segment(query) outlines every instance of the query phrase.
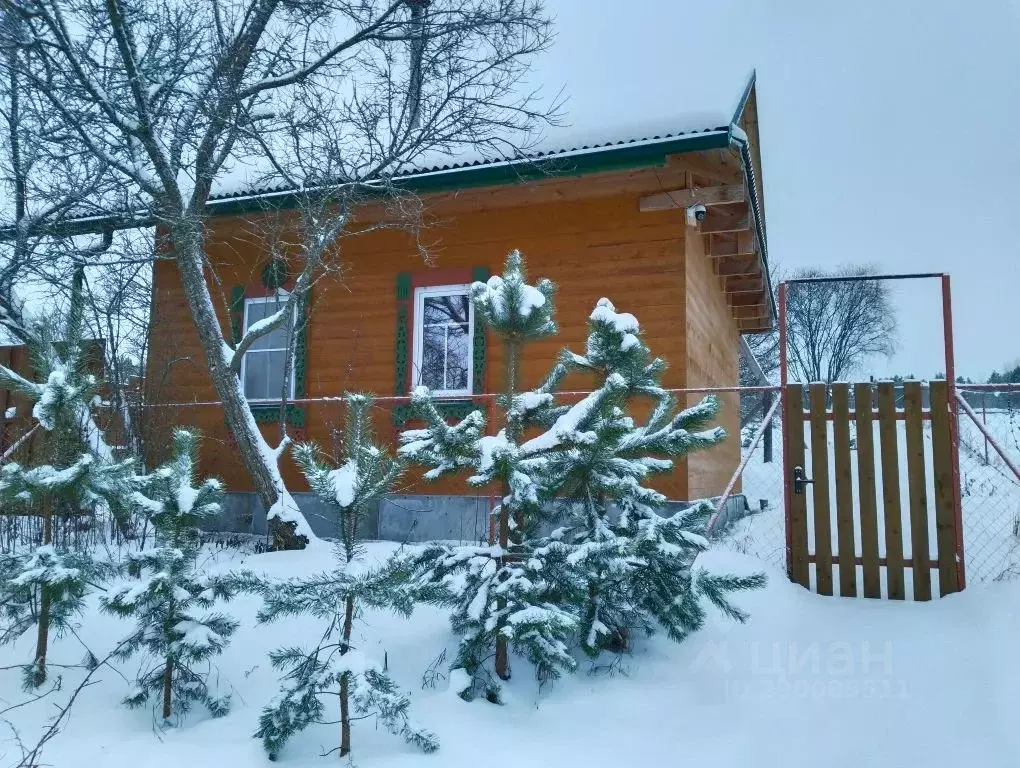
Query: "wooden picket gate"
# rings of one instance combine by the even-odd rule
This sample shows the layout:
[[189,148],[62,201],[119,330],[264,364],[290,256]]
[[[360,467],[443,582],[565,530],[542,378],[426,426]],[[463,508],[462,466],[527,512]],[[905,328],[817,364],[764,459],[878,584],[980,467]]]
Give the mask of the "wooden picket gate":
[[[958,591],[964,586],[955,409],[951,407],[947,382],[937,380],[928,384],[930,405],[926,409],[921,382],[907,382],[902,386],[903,406],[898,408],[893,383],[809,384],[806,411],[802,384],[788,385],[785,390],[784,459],[786,478],[787,567],[791,580],[824,595],[835,594],[834,569],[839,595],[906,599],[909,577],[913,600],[931,600],[933,593],[932,570],[937,571],[938,596]],[[856,451],[851,440],[851,424],[856,428]],[[910,549],[905,555],[904,536]]]

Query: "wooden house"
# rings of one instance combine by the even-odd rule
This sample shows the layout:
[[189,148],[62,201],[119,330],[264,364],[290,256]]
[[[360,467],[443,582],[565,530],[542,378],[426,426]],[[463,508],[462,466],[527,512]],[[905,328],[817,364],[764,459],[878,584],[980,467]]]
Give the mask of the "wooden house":
[[[547,277],[558,283],[559,336],[529,347],[523,373],[525,386],[539,382],[564,346],[583,350],[588,316],[600,296],[637,316],[652,352],[670,362],[664,384],[677,388],[737,386],[741,334],[769,329],[774,315],[770,290],[755,86],[752,77],[731,116],[695,130],[645,137],[605,136],[604,142],[510,158],[416,170],[394,180],[419,194],[432,225],[421,238],[430,245],[431,263],[425,263],[408,232],[384,227],[342,241],[343,278],[327,277],[315,283],[294,356],[291,401],[281,409],[281,384],[286,355],[276,332],[248,352],[241,373],[245,388],[267,435],[278,439],[283,411],[291,432],[329,448],[341,408],[321,398],[362,390],[386,397],[404,396],[420,381],[441,393],[451,416],[488,403],[485,394],[500,390],[503,350],[474,324],[466,294],[470,283],[500,270],[507,252],[518,248],[527,258],[531,278]],[[160,260],[155,267],[151,344],[147,366],[148,390],[173,407],[173,422],[200,426],[205,436],[204,469],[221,477],[233,492],[251,488],[216,405],[182,405],[216,400],[174,263]],[[278,290],[288,289],[292,268],[268,254],[263,238],[251,235],[263,222],[294,205],[288,190],[248,189],[216,198],[207,232],[209,258],[216,270],[223,322],[238,333],[270,312]],[[727,393],[720,422],[734,435],[724,446],[682,464],[657,484],[671,498],[680,500],[720,494],[740,459],[738,396]],[[377,425],[385,438],[407,424],[407,406],[400,400],[379,400]],[[402,489],[408,494],[469,493],[454,478],[432,486],[409,474]],[[289,457],[282,468],[291,488],[302,490],[302,482]],[[584,390],[585,381],[568,381],[568,389]],[[428,310],[443,305],[443,317]]]

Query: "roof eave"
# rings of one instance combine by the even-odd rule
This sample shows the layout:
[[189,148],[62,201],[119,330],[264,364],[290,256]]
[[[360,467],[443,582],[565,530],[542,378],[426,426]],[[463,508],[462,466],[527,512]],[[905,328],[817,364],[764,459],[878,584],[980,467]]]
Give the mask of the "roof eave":
[[757,192],[757,186],[755,182],[755,171],[748,140],[742,130],[738,132],[733,130],[738,127],[756,84],[756,71],[752,70],[751,74],[735,110],[729,130],[729,144],[738,150],[750,200],[750,206],[754,222],[755,236],[762,256],[769,298],[770,314],[773,321],[777,320],[777,312],[768,260],[767,237],[763,210]]
[[[425,171],[390,179],[389,184],[403,190],[420,194],[431,194],[464,189],[519,184],[545,178],[561,178],[666,165],[668,156],[726,148],[732,144],[732,131],[728,126],[714,129],[665,138],[623,143],[591,149],[585,148],[543,157],[485,163],[472,166]],[[206,204],[210,215],[218,217],[297,208],[301,192],[282,190],[250,193],[212,199]],[[52,234],[72,236],[152,226],[158,223],[154,216],[142,214],[136,216],[118,214],[107,216],[92,216],[65,222]],[[0,228],[0,241],[12,239],[15,233],[12,227]],[[379,195],[384,194],[386,186],[378,184]]]
[[768,250],[764,224],[764,218],[759,203],[755,181],[755,171],[749,148],[748,141],[743,136],[731,135],[732,145],[737,149],[741,159],[741,164],[748,194],[756,239],[763,263],[769,300],[770,315],[773,321],[777,320],[777,313],[768,259]]
[[[731,141],[729,128],[719,128],[714,130],[647,142],[622,144],[598,149],[556,154],[545,157],[506,161],[417,173],[391,179],[390,183],[397,188],[419,194],[431,194],[457,190],[524,183],[544,178],[580,176],[591,174],[665,165],[669,155],[727,148]],[[277,191],[211,199],[207,205],[214,216],[241,214],[269,209],[286,209],[296,207],[299,193],[291,190]],[[379,184],[380,195],[385,188]]]

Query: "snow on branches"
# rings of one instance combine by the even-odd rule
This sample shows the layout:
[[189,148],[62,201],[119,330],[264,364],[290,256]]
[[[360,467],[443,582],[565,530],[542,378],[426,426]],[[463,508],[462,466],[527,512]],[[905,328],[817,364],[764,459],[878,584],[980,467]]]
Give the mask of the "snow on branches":
[[[583,650],[590,655],[627,648],[634,629],[650,632],[660,626],[675,641],[700,628],[704,620],[703,597],[735,619],[744,616],[725,598],[728,592],[761,586],[762,578],[717,577],[694,569],[695,558],[708,547],[704,534],[713,506],[701,501],[667,517],[665,496],[646,485],[653,475],[673,470],[673,460],[719,444],[727,435],[722,428],[709,426],[719,413],[719,399],[710,395],[691,408],[678,410],[674,400],[660,385],[666,362],[653,357],[641,339],[639,321],[630,313],[619,313],[608,299],[602,298],[591,313],[585,356],[565,352],[560,361],[569,370],[596,375],[601,381],[596,390],[558,419],[570,427],[536,437],[552,470],[552,492],[565,503],[570,531],[564,540],[576,584],[583,585],[579,636]],[[638,424],[630,414],[638,400],[652,401],[650,416]]]
[[281,648],[270,655],[273,666],[284,674],[280,693],[262,712],[257,733],[271,759],[275,759],[281,749],[299,730],[327,720],[325,701],[339,695],[341,732],[340,755],[351,753],[351,722],[374,715],[388,731],[430,753],[439,747],[435,735],[415,723],[409,715],[410,699],[399,691],[383,666],[365,656],[353,643],[354,626],[362,606],[388,608],[409,616],[415,602],[404,571],[395,561],[375,569],[362,562],[356,540],[361,516],[384,494],[391,491],[400,474],[401,466],[375,444],[371,427],[371,399],[362,395],[348,395],[342,444],[343,454],[335,467],[328,464],[315,444],[297,445],[294,455],[315,496],[336,512],[338,568],[330,572],[271,584],[249,579],[249,587],[262,593],[264,604],[258,619],[265,623],[298,614],[310,614],[322,619],[328,627],[318,644],[311,650],[294,647]]
[[494,675],[504,680],[510,677],[509,652],[512,648],[529,659],[543,678],[554,677],[576,666],[568,645],[577,622],[570,608],[557,604],[557,573],[561,572],[565,556],[556,538],[538,534],[546,488],[542,458],[524,454],[521,443],[524,430],[553,421],[557,412],[547,391],[522,394],[515,389],[521,346],[555,333],[555,287],[548,279],[529,286],[522,256],[515,250],[506,259],[503,275],[472,286],[475,313],[504,344],[507,358],[507,378],[500,404],[507,413],[504,429],[495,435],[483,435],[486,424],[481,412],[473,412],[455,426],[449,427],[430,400],[427,390],[417,389],[412,404],[415,414],[426,422],[426,428],[403,433],[400,455],[410,462],[427,467],[426,480],[462,469],[471,470],[469,485],[480,487],[496,483],[501,489],[501,502],[493,512],[497,540],[492,547],[435,545],[408,560],[413,582],[424,588],[439,585],[448,590],[454,607],[452,626],[462,639],[454,667],[465,671],[470,683],[460,694],[467,699],[480,695],[498,701],[499,687],[486,666],[494,648]]
[[[45,632],[60,635],[72,627],[73,621],[83,610],[86,598],[93,585],[107,577],[109,569],[104,565],[95,561],[85,553],[60,550],[51,545],[42,545],[29,552],[0,554],[0,646],[13,642],[39,623],[41,611],[40,604],[44,595],[46,603]],[[36,662],[25,667],[25,688],[36,688],[46,680],[45,656],[41,661],[37,651]]]
[[197,563],[200,543],[198,525],[218,513],[223,492],[221,484],[215,479],[196,480],[196,469],[199,438],[193,431],[177,430],[174,434],[174,453],[169,462],[141,480],[142,489],[133,495],[134,504],[148,515],[156,531],[156,546],[129,554],[127,569],[129,578],[109,590],[100,600],[101,607],[109,613],[134,620],[134,628],[121,645],[115,657],[125,659],[139,654],[144,660],[133,691],[123,702],[130,707],[141,707],[154,698],[161,702],[162,720],[185,714],[194,702],[202,702],[215,717],[227,713],[231,698],[210,688],[208,663],[223,650],[239,624],[226,614],[212,610],[218,601],[230,599],[235,594],[230,580],[203,573]]
[[134,464],[131,460],[113,463],[105,462],[88,453],[83,453],[72,463],[63,467],[48,464],[31,467],[12,462],[0,468],[0,501],[16,504],[30,505],[58,498],[56,513],[66,515],[90,515],[98,508],[124,504],[133,492]]
[[[673,470],[674,460],[716,445],[727,436],[722,428],[710,426],[719,412],[719,399],[710,396],[691,408],[680,409],[660,382],[667,363],[650,355],[636,318],[602,298],[591,313],[585,355],[565,351],[539,388],[519,393],[516,380],[521,346],[555,332],[553,285],[544,280],[530,287],[519,252],[508,256],[503,275],[473,286],[474,309],[505,346],[508,376],[500,401],[505,427],[487,436],[484,417],[478,410],[452,426],[443,419],[424,388],[416,390],[412,399],[415,414],[427,425],[402,434],[400,456],[427,469],[427,480],[467,469],[469,486],[500,486],[502,500],[494,512],[498,540],[491,546],[432,546],[408,560],[414,583],[446,588],[454,607],[451,624],[463,639],[454,666],[464,685],[461,696],[498,699],[498,687],[485,666],[495,645],[495,674],[502,679],[509,677],[508,648],[530,659],[543,679],[575,668],[571,647],[576,644],[591,655],[628,648],[632,631],[662,628],[676,641],[703,625],[703,598],[737,620],[744,615],[728,601],[727,593],[760,586],[762,579],[710,575],[694,568],[696,558],[708,546],[704,534],[712,505],[700,501],[669,517],[665,496],[647,485],[652,476]],[[597,387],[575,404],[557,406],[554,394],[570,372],[596,376]],[[651,402],[650,415],[639,424],[632,414],[635,401]]]
[[507,257],[503,276],[493,275],[486,283],[476,282],[472,285],[472,299],[475,310],[489,328],[499,335],[516,334],[531,340],[555,334],[557,329],[553,316],[554,310],[553,299],[556,289],[551,281],[543,279],[533,286],[527,283],[524,260],[520,252],[515,250]]
[[0,467],[0,508],[9,514],[41,518],[42,546],[19,548],[0,559],[0,643],[15,639],[34,625],[37,631],[35,659],[26,676],[26,684],[41,686],[47,677],[46,662],[51,629],[62,633],[82,607],[88,590],[104,576],[107,568],[91,561],[86,552],[69,552],[55,545],[55,525],[73,518],[82,524],[101,525],[104,517],[112,517],[123,529],[127,528],[135,479],[133,461],[115,461],[89,411],[98,382],[86,371],[81,333],[81,273],[77,272],[72,285],[71,307],[60,327],[48,318],[34,324],[30,335],[32,359],[40,380],[34,382],[0,365],[0,388],[10,388],[34,402],[33,414],[47,437],[35,454],[45,462],[30,467],[14,461]]

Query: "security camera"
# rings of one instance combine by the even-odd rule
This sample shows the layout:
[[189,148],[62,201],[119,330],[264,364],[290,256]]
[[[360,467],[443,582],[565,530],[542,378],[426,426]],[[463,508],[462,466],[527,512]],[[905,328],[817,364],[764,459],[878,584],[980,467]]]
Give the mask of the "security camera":
[[705,206],[701,204],[697,204],[689,207],[686,210],[687,225],[694,227],[704,220],[707,214],[707,210]]

